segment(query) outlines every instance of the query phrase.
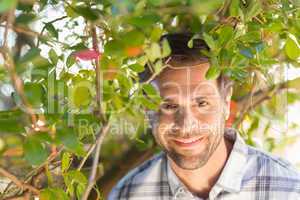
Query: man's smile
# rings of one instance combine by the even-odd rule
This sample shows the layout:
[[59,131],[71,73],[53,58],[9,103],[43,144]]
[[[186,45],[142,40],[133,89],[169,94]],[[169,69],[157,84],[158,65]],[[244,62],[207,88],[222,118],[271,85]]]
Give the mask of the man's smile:
[[177,146],[184,148],[193,148],[197,146],[203,141],[204,137],[203,135],[194,137],[186,138],[172,138],[171,141],[173,141],[176,145]]

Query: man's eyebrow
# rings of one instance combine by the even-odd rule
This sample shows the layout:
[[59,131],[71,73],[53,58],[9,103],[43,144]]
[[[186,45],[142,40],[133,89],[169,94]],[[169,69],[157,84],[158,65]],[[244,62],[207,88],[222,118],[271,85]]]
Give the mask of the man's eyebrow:
[[175,100],[171,99],[173,98],[167,97],[162,97],[162,102],[175,102]]
[[203,100],[208,98],[205,96],[197,96],[191,99],[197,101]]

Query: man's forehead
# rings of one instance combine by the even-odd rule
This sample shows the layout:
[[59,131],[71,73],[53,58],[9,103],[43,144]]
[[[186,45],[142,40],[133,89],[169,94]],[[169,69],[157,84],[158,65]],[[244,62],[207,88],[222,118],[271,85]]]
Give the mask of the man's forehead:
[[209,64],[200,64],[202,65],[193,66],[182,68],[168,68],[163,71],[156,79],[156,83],[161,93],[178,93],[182,91],[189,90],[195,93],[202,93],[208,95],[212,94],[216,94],[217,86],[217,80],[206,80],[205,75],[209,67]]
[[205,98],[210,98],[219,97],[219,93],[217,87],[211,84],[202,84],[204,85],[198,84],[194,84],[192,85],[182,86],[176,87],[172,86],[164,88],[159,88],[161,97],[165,100],[168,100],[182,98],[194,99]]
[[159,75],[157,78],[156,78],[159,84],[172,83],[179,83],[182,85],[186,85],[199,83],[201,81],[205,81],[205,75],[207,71],[209,68],[209,64],[207,63],[202,63],[202,64],[191,66],[187,66],[175,67],[169,66],[164,69]]

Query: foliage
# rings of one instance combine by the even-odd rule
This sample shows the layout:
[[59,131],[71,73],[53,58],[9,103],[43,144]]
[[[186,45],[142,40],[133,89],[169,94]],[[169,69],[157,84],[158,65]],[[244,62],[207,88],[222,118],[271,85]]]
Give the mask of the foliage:
[[[1,43],[2,41],[0,66],[2,99],[4,105],[0,114],[0,150],[2,154],[1,165],[8,167],[14,163],[18,166],[36,171],[39,167],[47,169],[60,167],[64,185],[63,189],[52,184],[54,175],[51,170],[46,173],[46,183],[41,186],[40,199],[67,199],[71,197],[81,198],[88,184],[88,170],[82,167],[90,152],[88,147],[94,147],[107,124],[111,125],[107,132],[111,135],[118,134],[130,144],[132,138],[147,147],[151,139],[142,138],[147,126],[144,122],[144,108],[155,110],[161,101],[154,87],[147,82],[138,83],[138,73],[143,71],[146,62],[157,75],[164,68],[161,59],[171,54],[169,44],[165,40],[160,46],[159,38],[166,33],[191,31],[194,35],[188,45],[193,47],[193,38],[203,38],[210,47],[210,52],[201,52],[210,58],[211,67],[206,75],[207,79],[215,79],[222,73],[227,74],[236,84],[233,99],[238,105],[238,115],[234,125],[242,131],[249,144],[255,145],[254,136],[255,131],[264,130],[263,142],[267,150],[271,151],[278,145],[282,148],[296,139],[283,134],[279,142],[272,138],[271,122],[275,117],[282,122],[286,119],[283,112],[277,112],[280,107],[299,102],[300,81],[298,76],[287,83],[282,72],[288,68],[297,70],[300,65],[300,13],[298,0],[228,0],[224,1],[192,0],[111,0],[64,0],[2,0],[0,3]],[[103,148],[103,158],[118,154],[122,145],[109,146]],[[29,171],[24,182],[34,182],[35,177]],[[288,102],[274,100],[275,96],[288,97]],[[133,125],[130,130],[120,126],[125,124]],[[5,102],[5,98],[14,102],[13,106]],[[254,101],[248,101],[252,96]],[[13,195],[19,194],[18,190]]]

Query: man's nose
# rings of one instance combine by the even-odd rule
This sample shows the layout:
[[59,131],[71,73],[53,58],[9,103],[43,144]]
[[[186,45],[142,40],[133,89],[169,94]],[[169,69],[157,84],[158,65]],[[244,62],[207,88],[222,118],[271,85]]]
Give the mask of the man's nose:
[[191,135],[195,132],[196,128],[197,130],[198,121],[195,117],[191,108],[183,108],[179,110],[179,111],[176,115],[176,124],[179,129],[179,132],[182,136]]

